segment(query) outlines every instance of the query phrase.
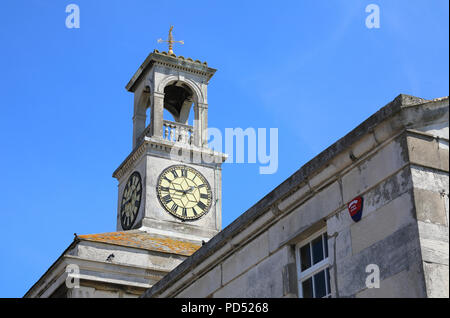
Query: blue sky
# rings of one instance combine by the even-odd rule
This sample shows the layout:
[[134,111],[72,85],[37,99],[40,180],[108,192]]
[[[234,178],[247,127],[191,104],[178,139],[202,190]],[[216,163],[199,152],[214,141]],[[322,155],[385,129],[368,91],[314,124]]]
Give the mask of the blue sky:
[[[377,1],[373,0],[221,1],[76,0],[17,0],[2,2],[0,12],[0,134],[2,180],[0,184],[2,229],[0,233],[0,297],[22,297],[73,240],[73,233],[84,234],[114,231],[116,224],[117,182],[111,174],[131,151],[133,95],[123,88],[152,49],[166,50],[165,46],[156,42],[158,38],[167,36],[169,25],[175,25],[174,36],[185,41],[185,45],[175,47],[175,53],[208,62],[208,66],[219,69],[209,84],[209,126],[220,128],[279,128],[279,169],[274,175],[260,175],[258,164],[224,164],[223,169],[223,226],[227,225],[316,155],[401,93],[409,94],[429,99],[448,95],[449,79],[449,5],[447,0],[420,1],[416,0]],[[66,5],[74,3],[80,7],[80,29],[66,29]],[[376,3],[380,9],[380,29],[368,29],[365,24],[367,4]]]

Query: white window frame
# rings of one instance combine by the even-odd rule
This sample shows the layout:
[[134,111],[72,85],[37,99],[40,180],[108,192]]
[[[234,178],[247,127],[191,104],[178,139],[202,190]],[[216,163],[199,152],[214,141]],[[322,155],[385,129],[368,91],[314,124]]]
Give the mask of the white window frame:
[[[301,265],[300,248],[309,244],[314,240],[323,234],[327,233],[327,229],[323,229],[310,236],[306,239],[301,241],[295,245],[295,251],[298,282],[298,296],[303,299],[303,288],[302,283],[308,279],[313,277],[313,275],[330,267],[329,252],[327,257],[325,259],[325,246],[323,243],[323,251],[324,259],[318,263],[313,265],[311,259],[311,267],[310,267],[304,271],[301,271]],[[330,289],[324,298],[332,297],[331,282],[330,283]],[[315,286],[314,279],[312,279],[313,296],[315,293]],[[310,246],[310,254],[312,258],[312,246]],[[326,238],[325,243],[328,244],[328,240]],[[326,270],[324,275],[327,275]]]

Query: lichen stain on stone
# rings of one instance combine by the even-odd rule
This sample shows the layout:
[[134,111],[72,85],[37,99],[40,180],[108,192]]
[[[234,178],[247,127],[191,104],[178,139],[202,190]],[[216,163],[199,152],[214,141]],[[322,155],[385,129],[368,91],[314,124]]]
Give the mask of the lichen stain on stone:
[[149,250],[159,251],[168,253],[172,253],[189,256],[199,249],[200,245],[183,241],[167,238],[153,237],[144,232],[140,233],[122,232],[113,232],[109,233],[105,233],[88,235],[79,235],[79,239],[98,242],[117,244],[117,245],[133,247]]
[[382,202],[386,203],[393,200],[404,192],[408,187],[409,183],[409,177],[410,173],[408,168],[404,168],[399,174],[392,176],[386,180],[370,192],[367,196],[367,201],[370,206],[379,206]]

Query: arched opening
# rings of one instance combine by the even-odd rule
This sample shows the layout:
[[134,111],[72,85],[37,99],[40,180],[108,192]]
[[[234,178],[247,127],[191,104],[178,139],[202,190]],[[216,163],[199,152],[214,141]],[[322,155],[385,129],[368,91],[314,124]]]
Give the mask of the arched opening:
[[177,142],[181,142],[190,144],[194,142],[193,112],[195,99],[193,90],[185,83],[181,81],[176,81],[170,83],[164,87],[163,116],[162,133],[164,139]]
[[183,124],[188,124],[190,111],[194,102],[193,97],[194,95],[192,91],[189,86],[182,82],[178,81],[166,86],[164,89],[164,109],[168,111],[173,117],[174,121]]
[[174,117],[171,112],[170,112],[165,108],[164,107],[163,114],[163,119],[165,120],[174,121],[174,122],[176,121]]
[[151,121],[151,107],[147,107],[146,110],[146,122],[145,127],[148,127],[150,125]]
[[190,108],[188,119],[188,125],[193,126],[194,126],[195,114],[195,109],[193,103]]
[[133,122],[133,148],[141,142],[144,133],[151,122],[151,114],[150,105],[149,90],[147,86],[144,90],[135,93],[135,98],[137,98],[137,101],[135,101],[134,109]]

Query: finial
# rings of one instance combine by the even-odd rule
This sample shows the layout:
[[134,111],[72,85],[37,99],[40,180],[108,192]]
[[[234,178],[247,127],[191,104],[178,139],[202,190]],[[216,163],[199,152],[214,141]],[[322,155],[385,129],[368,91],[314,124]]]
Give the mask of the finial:
[[168,42],[169,47],[168,54],[170,55],[174,55],[173,48],[173,44],[176,43],[184,44],[184,41],[175,41],[172,34],[173,26],[174,25],[172,25],[169,30],[168,40],[166,40],[158,39],[158,43],[167,42]]

